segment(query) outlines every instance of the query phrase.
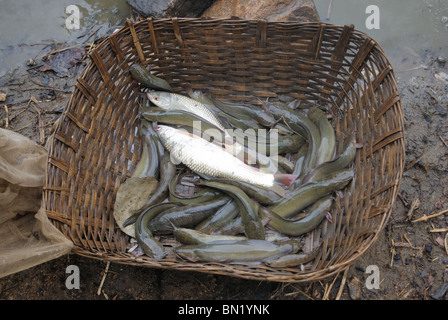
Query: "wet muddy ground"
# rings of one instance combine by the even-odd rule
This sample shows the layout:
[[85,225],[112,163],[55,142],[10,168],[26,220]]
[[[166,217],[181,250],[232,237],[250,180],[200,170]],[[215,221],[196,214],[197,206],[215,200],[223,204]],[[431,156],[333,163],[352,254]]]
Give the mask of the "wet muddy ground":
[[[403,176],[401,188],[390,219],[374,244],[346,272],[323,281],[301,284],[253,281],[233,277],[201,273],[155,269],[111,263],[103,283],[106,262],[73,255],[66,256],[0,279],[0,299],[50,300],[143,299],[208,299],[261,300],[356,299],[419,300],[448,299],[448,253],[447,240],[448,214],[444,214],[419,222],[412,222],[417,218],[446,210],[448,203],[447,169],[448,165],[448,128],[447,124],[448,100],[448,66],[438,62],[436,55],[428,51],[425,57],[403,56],[403,62],[396,74],[401,96],[406,128],[406,166]],[[72,52],[70,65],[54,64],[55,68],[42,69],[43,65],[33,65],[33,61],[19,69],[13,70],[0,80],[1,92],[6,93],[7,103],[0,101],[0,126],[20,133],[42,144],[68,101],[77,77],[83,69],[86,61]],[[68,275],[65,268],[70,265],[77,265],[80,270],[80,288],[69,290],[65,284]],[[369,269],[371,265],[379,267],[379,288],[369,288]]]

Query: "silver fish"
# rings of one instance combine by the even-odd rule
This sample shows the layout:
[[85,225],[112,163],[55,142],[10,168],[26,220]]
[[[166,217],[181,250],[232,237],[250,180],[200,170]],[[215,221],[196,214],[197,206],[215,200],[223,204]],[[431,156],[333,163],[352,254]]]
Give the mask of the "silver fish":
[[178,94],[160,91],[156,91],[152,92],[147,92],[147,98],[157,106],[164,109],[169,110],[171,109],[188,111],[197,115],[217,126],[220,129],[224,131],[225,130],[223,126],[216,116],[202,103],[188,97]]
[[[161,91],[147,92],[147,98],[157,106],[166,110],[183,110],[197,115],[213,124],[224,133],[224,140],[222,140],[220,134],[212,129],[207,130],[214,138],[216,144],[221,144],[226,147],[228,151],[239,157],[242,157],[246,154],[248,158],[248,162],[251,164],[259,163],[268,171],[274,173],[278,170],[276,158],[268,158],[265,153],[255,151],[255,149],[247,148],[237,141],[234,141],[234,136],[242,137],[244,138],[246,133],[241,134],[238,130],[225,129],[221,122],[209,108],[203,103],[183,95]],[[248,132],[247,136],[255,136],[255,133]]]
[[170,153],[173,163],[182,163],[197,173],[213,177],[225,178],[248,182],[259,186],[268,187],[278,186],[273,183],[280,182],[286,185],[291,184],[297,176],[286,174],[275,174],[263,172],[246,164],[241,160],[218,146],[188,132],[168,126],[159,125],[157,131],[159,135],[161,142]]

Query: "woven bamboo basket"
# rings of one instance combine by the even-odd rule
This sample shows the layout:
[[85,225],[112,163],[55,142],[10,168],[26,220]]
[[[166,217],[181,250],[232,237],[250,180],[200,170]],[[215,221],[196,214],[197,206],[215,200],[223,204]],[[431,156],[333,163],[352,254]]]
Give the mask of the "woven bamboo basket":
[[[355,30],[353,26],[339,26],[321,23],[268,22],[263,20],[174,18],[141,20],[135,23],[128,20],[125,26],[99,44],[90,56],[90,63],[80,78],[51,138],[45,184],[43,195],[47,215],[54,225],[74,243],[74,254],[112,262],[156,268],[196,271],[251,279],[284,282],[300,282],[320,280],[339,273],[361,256],[373,243],[390,217],[402,176],[404,160],[404,127],[400,99],[391,64],[377,43],[364,33]],[[137,62],[152,66],[157,75],[169,81],[175,92],[183,93],[184,84],[189,83],[195,90],[207,90],[218,99],[259,105],[268,98],[272,101],[285,97],[301,100],[300,109],[318,105],[331,115],[338,140],[353,133],[365,146],[358,151],[354,165],[355,177],[340,197],[336,197],[332,208],[333,222],[324,221],[311,235],[315,241],[323,241],[317,259],[303,268],[272,268],[262,265],[187,262],[170,255],[160,261],[146,256],[137,257],[126,250],[130,239],[117,226],[113,217],[114,200],[119,187],[132,173],[140,157],[141,141],[134,131],[138,125],[139,87],[131,84],[129,66]]]

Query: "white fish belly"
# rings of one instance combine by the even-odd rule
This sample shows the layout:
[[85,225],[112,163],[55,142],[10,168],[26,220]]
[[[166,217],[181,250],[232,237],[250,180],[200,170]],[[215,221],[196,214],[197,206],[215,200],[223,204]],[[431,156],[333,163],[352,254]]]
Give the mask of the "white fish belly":
[[188,136],[184,134],[180,133],[164,138],[162,138],[174,161],[183,163],[192,170],[209,176],[216,177],[233,179],[247,182],[262,186],[269,187],[273,186],[275,177],[271,174],[262,172],[252,167],[247,165],[242,161],[218,146],[211,143],[201,138]]

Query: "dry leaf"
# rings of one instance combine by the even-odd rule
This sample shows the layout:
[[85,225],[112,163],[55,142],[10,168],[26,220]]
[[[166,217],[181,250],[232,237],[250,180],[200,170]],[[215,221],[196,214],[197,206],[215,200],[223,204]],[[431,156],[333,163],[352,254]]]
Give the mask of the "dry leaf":
[[131,216],[133,211],[141,208],[155,191],[157,187],[158,183],[157,179],[150,177],[141,178],[137,177],[130,177],[120,187],[117,194],[114,206],[114,217],[116,222],[120,229],[131,237],[135,237],[135,223],[124,228],[122,226],[125,221]]

